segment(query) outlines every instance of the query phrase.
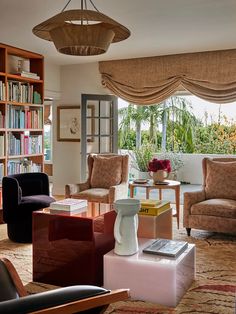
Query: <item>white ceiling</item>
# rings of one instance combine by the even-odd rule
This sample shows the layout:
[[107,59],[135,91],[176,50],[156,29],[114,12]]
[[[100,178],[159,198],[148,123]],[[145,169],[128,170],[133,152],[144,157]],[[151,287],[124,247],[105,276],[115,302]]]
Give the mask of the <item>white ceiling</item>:
[[[131,35],[127,40],[117,43],[111,45],[107,53],[99,56],[81,57],[64,55],[57,52],[53,43],[41,39],[32,34],[32,28],[36,25],[60,12],[68,1],[66,0],[0,0],[0,42],[30,50],[43,54],[48,61],[62,65],[84,63],[105,60],[119,59],[180,53],[236,48],[236,0],[92,0],[100,11],[127,27],[131,31]],[[80,7],[80,0],[72,0],[67,9],[75,9]]]

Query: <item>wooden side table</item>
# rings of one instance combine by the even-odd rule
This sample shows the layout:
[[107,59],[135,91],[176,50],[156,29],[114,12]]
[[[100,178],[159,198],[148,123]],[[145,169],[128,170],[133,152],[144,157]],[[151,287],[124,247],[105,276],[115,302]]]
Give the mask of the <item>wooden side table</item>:
[[177,226],[179,230],[179,222],[180,202],[180,182],[178,181],[168,180],[164,180],[169,183],[167,184],[154,184],[152,180],[150,180],[146,183],[142,183],[142,184],[131,181],[129,184],[130,193],[130,197],[133,198],[134,196],[134,188],[141,187],[146,189],[146,199],[149,199],[151,189],[158,189],[159,191],[159,199],[162,200],[162,190],[167,189],[171,189],[175,191],[176,211],[176,213],[172,216],[177,218]]

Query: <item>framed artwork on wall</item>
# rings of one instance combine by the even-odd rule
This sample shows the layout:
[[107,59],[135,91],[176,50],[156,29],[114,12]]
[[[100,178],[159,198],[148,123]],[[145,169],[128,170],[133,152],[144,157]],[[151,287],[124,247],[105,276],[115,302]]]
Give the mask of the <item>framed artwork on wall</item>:
[[[58,106],[57,109],[57,140],[59,141],[76,142],[80,142],[81,129],[81,125],[80,121],[81,117],[80,106]],[[94,105],[88,105],[89,114],[90,118],[87,124],[87,127],[89,131],[88,133],[92,135],[91,136],[88,140],[88,142],[93,142],[94,128],[94,118],[95,109]]]

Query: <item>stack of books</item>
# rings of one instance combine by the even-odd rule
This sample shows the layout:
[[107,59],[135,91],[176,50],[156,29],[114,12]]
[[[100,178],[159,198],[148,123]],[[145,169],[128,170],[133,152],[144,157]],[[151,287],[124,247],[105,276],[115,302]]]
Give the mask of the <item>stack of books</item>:
[[170,201],[162,200],[153,200],[148,199],[144,200],[140,200],[141,206],[141,208],[139,212],[139,215],[146,215],[157,216],[163,212],[171,208],[170,203]]
[[67,198],[62,200],[56,201],[51,203],[49,208],[51,213],[56,211],[61,212],[77,212],[75,213],[86,211],[87,205],[87,200],[79,199]]
[[23,77],[31,78],[33,79],[40,80],[40,76],[37,75],[37,73],[35,73],[27,71],[21,71],[20,73],[16,73],[19,75]]

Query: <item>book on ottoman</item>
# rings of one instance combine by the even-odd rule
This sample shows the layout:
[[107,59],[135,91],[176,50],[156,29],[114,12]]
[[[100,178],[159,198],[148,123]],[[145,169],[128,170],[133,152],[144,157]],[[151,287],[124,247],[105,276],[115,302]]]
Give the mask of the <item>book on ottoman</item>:
[[152,244],[145,248],[143,250],[144,253],[161,255],[164,256],[177,258],[182,252],[184,252],[188,246],[188,242],[184,241],[177,241],[173,240],[163,239],[159,238],[161,239],[156,239]]
[[86,207],[88,203],[87,200],[79,199],[67,198],[65,199],[53,202],[50,205],[50,209],[56,210],[69,211],[75,211],[82,208]]

